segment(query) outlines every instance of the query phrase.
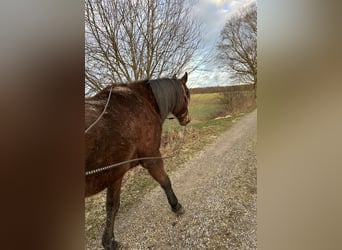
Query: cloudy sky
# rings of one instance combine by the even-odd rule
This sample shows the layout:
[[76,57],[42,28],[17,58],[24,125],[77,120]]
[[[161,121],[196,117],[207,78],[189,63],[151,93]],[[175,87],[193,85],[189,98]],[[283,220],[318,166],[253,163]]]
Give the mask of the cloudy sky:
[[[207,59],[207,52],[211,57],[215,52],[215,46],[218,41],[221,30],[229,17],[240,8],[256,1],[254,0],[198,0],[193,7],[194,13],[200,20],[202,22],[203,46],[203,51],[202,55]],[[189,74],[189,86],[192,87],[211,86],[228,85],[233,83],[228,79],[229,75],[217,67],[217,63],[213,61],[200,64],[199,69]]]

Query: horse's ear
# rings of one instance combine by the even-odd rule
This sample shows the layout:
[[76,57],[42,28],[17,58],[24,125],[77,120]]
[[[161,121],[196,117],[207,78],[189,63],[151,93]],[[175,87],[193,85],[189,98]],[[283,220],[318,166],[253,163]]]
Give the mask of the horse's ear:
[[181,79],[181,81],[184,86],[186,84],[188,75],[186,71],[184,75]]

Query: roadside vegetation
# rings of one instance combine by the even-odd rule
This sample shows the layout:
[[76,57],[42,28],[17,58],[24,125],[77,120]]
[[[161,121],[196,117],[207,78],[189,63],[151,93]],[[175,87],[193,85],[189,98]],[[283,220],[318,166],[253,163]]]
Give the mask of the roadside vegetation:
[[[209,88],[195,89],[191,90],[190,113],[192,120],[185,130],[178,123],[176,119],[170,120],[166,120],[164,124],[161,148],[162,156],[168,156],[177,152],[175,157],[164,160],[164,166],[167,173],[177,170],[177,168],[201,151],[205,146],[211,143],[223,132],[229,128],[245,113],[250,112],[255,109],[256,105],[254,97],[254,91],[243,85],[240,87],[219,87],[219,92],[212,92],[214,88]],[[125,175],[122,186],[120,212],[125,212],[134,204],[140,201],[144,196],[148,192],[158,185],[149,175],[146,170],[139,166],[131,170]],[[98,237],[98,232],[102,233],[102,228],[105,218],[105,190],[97,195],[87,198],[85,202],[85,212],[86,228],[85,226],[86,241]]]

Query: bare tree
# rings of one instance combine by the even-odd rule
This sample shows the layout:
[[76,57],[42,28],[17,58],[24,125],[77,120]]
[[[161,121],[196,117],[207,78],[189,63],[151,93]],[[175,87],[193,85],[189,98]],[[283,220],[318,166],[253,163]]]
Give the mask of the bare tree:
[[254,83],[255,89],[257,85],[257,8],[255,3],[242,9],[228,20],[221,32],[220,40],[217,46],[218,56],[219,61],[226,67],[231,74],[233,79],[246,83]]
[[89,90],[99,90],[103,85],[112,82],[122,82],[161,76],[177,74],[187,65],[199,46],[200,40],[200,33],[199,24],[191,14],[191,5],[188,1],[180,0],[86,0],[85,7],[85,69],[86,85]]

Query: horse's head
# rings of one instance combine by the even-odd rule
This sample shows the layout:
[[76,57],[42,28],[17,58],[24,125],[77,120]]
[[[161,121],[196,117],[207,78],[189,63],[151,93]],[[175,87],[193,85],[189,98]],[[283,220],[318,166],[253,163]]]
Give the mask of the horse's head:
[[173,114],[178,120],[180,124],[180,125],[184,126],[188,124],[190,121],[190,116],[188,111],[188,107],[190,100],[190,94],[189,90],[186,85],[187,79],[187,73],[185,73],[183,77],[181,79],[177,79],[180,84],[181,84],[183,96],[179,99],[181,100],[179,104],[178,102],[177,108]]

